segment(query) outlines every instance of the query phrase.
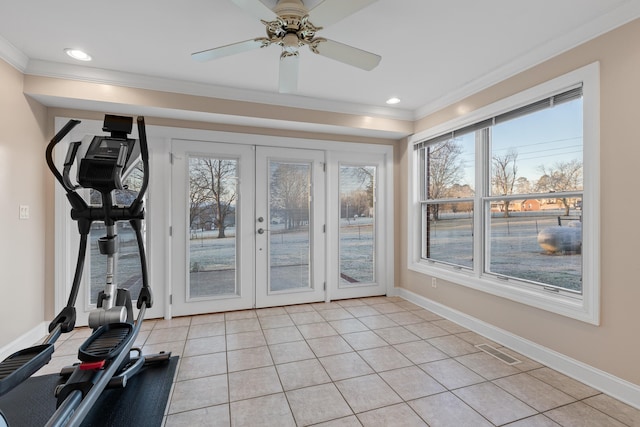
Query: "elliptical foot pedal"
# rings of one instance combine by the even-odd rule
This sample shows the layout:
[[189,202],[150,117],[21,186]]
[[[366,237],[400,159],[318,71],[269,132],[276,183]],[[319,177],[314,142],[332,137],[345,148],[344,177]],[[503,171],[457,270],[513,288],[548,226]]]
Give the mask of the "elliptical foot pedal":
[[21,350],[9,356],[0,363],[0,397],[24,381],[49,362],[55,346],[51,343],[35,346]]
[[115,323],[101,326],[83,343],[78,352],[78,359],[83,362],[92,362],[107,361],[117,356],[122,350],[127,342],[129,337],[133,331],[133,325],[128,323]]

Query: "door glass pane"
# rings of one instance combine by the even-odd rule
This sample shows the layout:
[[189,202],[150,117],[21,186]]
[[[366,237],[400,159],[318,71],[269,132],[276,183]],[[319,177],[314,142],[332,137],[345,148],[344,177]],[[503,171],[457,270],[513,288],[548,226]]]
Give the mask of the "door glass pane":
[[188,258],[189,274],[189,282],[187,292],[187,299],[202,298],[238,294],[236,279],[236,255],[237,251],[236,230],[236,212],[238,196],[238,160],[212,157],[189,156],[189,234],[188,238],[189,246]]
[[341,165],[340,170],[339,182],[340,192],[340,218],[339,241],[340,276],[340,287],[365,283],[372,283],[376,282],[375,271],[375,190],[376,166],[353,166]]
[[[116,264],[116,282],[119,288],[128,289],[131,293],[132,300],[136,300],[142,287],[142,274],[136,236],[128,221],[117,222],[116,232],[119,240],[119,251]],[[90,259],[88,263],[88,268],[90,275],[89,304],[96,305],[98,293],[104,289],[106,282],[106,268],[107,256],[100,253],[97,239],[106,236],[106,229],[103,221],[92,222],[88,243],[88,251]],[[140,162],[132,170],[123,182],[125,189],[113,191],[114,204],[121,206],[130,206],[137,196],[142,184],[143,176],[142,162]],[[89,189],[89,205],[97,207],[102,206],[102,198],[97,190]],[[146,227],[143,220],[142,225],[142,234],[144,240]]]
[[311,287],[310,276],[310,203],[311,175],[311,164],[286,161],[269,160],[269,222],[267,226],[269,230],[269,292],[284,291],[296,289],[307,289]]

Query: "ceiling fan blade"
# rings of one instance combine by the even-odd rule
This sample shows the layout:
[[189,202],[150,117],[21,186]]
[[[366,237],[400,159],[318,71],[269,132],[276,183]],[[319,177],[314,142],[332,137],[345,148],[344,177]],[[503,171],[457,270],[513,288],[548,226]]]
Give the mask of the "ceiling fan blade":
[[259,0],[232,0],[232,2],[250,14],[260,19],[268,21],[272,21],[277,15],[263,3]]
[[299,59],[298,55],[292,55],[288,56],[283,56],[280,58],[279,81],[279,93],[294,93],[297,91],[298,75],[298,67]]
[[215,48],[194,53],[191,55],[193,59],[202,62],[211,60],[259,48],[264,44],[260,39],[252,39]]
[[373,3],[378,0],[324,0],[309,12],[310,20],[315,26],[326,27],[341,20],[363,8]]
[[347,45],[337,42],[331,40],[321,39],[311,50],[318,54],[358,68],[369,71],[375,68],[381,60],[381,56]]

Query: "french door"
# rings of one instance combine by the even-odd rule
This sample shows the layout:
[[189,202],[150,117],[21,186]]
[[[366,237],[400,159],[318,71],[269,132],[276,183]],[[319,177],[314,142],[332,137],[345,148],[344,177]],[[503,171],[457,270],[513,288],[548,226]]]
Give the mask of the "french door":
[[324,180],[323,171],[324,153],[320,151],[251,146],[247,145],[174,140],[172,144],[172,178],[171,191],[172,221],[171,314],[175,316],[319,301],[324,300]]

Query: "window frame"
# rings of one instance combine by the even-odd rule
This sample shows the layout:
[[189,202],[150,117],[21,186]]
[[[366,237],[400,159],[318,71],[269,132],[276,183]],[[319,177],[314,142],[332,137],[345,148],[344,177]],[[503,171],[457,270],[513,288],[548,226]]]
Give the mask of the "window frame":
[[[599,326],[600,318],[600,167],[599,161],[600,145],[600,108],[599,63],[595,62],[563,75],[411,136],[408,140],[409,167],[408,172],[408,246],[407,269],[437,278],[588,323]],[[422,204],[420,198],[420,150],[413,150],[415,145],[442,134],[474,124],[494,116],[513,110],[579,85],[583,85],[583,234],[582,267],[583,287],[581,295],[554,291],[537,285],[513,280],[501,280],[494,274],[484,273],[484,255],[488,249],[488,239],[485,235],[484,199],[481,192],[476,191],[474,206],[483,208],[474,210],[474,245],[474,261],[472,270],[462,269],[422,258],[423,237],[421,232],[422,214]],[[476,188],[486,180],[482,168],[476,168]],[[488,160],[482,151],[476,151],[476,158],[481,157],[485,165]]]

